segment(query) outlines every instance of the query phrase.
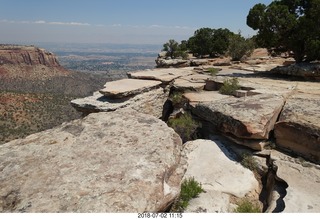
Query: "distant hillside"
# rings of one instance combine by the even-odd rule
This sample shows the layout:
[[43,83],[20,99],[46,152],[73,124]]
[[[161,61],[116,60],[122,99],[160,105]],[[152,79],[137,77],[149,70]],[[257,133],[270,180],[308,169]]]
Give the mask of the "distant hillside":
[[57,58],[54,54],[43,49],[32,46],[6,45],[0,45],[0,143],[2,143],[53,127],[62,123],[68,121],[81,117],[81,115],[70,106],[70,100],[76,97],[83,97],[91,94],[104,85],[107,79],[99,76],[76,72],[71,71],[64,68],[60,65]]

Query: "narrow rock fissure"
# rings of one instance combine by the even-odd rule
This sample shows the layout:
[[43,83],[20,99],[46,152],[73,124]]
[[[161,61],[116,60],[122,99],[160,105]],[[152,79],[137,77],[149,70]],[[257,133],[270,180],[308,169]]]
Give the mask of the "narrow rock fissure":
[[284,198],[287,194],[287,191],[288,185],[283,179],[279,178],[277,174],[278,170],[278,166],[276,165],[274,161],[271,157],[271,155],[265,155],[266,162],[267,168],[268,166],[267,172],[263,175],[261,179],[262,183],[262,188],[259,199],[263,204],[263,212],[268,213],[278,213],[283,212],[284,208],[285,210],[285,205]]
[[[263,172],[259,172],[262,188],[259,196],[259,200],[263,205],[262,213],[279,213],[284,211],[285,207],[284,197],[287,195],[288,184],[283,180],[277,176],[278,166],[274,162],[270,155],[265,155],[263,156],[266,160],[267,170]],[[197,130],[198,133],[194,139],[209,139],[210,134],[205,134],[206,132],[204,127],[208,127],[208,122],[204,121],[191,113],[191,112],[187,107],[183,107],[184,112],[187,112],[191,114],[193,119],[201,123],[201,128]],[[169,98],[165,103],[163,109],[162,120],[167,123],[172,113],[178,110]],[[269,132],[269,141],[275,144],[274,133],[274,129]],[[286,102],[285,100],[284,104],[278,115],[275,123],[278,122],[284,106]],[[171,88],[170,94],[174,92]],[[221,135],[218,130],[216,134]],[[170,210],[170,206],[168,209]]]

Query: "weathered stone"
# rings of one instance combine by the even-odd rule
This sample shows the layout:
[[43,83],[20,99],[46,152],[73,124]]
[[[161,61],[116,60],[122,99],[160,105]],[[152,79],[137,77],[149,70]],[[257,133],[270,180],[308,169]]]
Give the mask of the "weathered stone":
[[191,66],[195,66],[208,65],[209,63],[208,59],[192,59],[190,64]]
[[129,110],[120,110],[110,113],[93,113],[83,119],[70,122],[50,130],[31,135],[24,139],[15,140],[0,146],[0,212],[6,212],[153,212],[164,211],[173,201],[179,193],[181,180],[185,170],[180,168],[182,145],[180,137],[162,121],[152,116]]
[[165,93],[163,88],[153,89],[153,90],[130,97],[119,99],[113,99],[106,97],[98,92],[96,92],[91,96],[83,98],[77,99],[71,101],[71,105],[79,111],[87,114],[95,112],[105,112],[114,111],[121,108],[130,108],[138,111],[144,113],[152,115],[158,118],[162,116],[163,107],[168,97],[168,93]]
[[184,93],[183,96],[188,100],[189,104],[194,106],[199,103],[202,102],[210,102],[223,99],[228,98],[228,96],[220,94],[220,93],[213,91],[204,91],[200,92],[192,92]]
[[257,140],[261,140],[263,141],[269,138],[270,131],[272,130],[284,104],[284,98],[280,96],[270,95],[256,95],[243,98],[228,98],[211,102],[201,103],[192,108],[192,112],[212,124],[212,129],[221,132],[234,139],[235,138],[243,139],[245,145],[254,149],[259,150],[263,149],[260,144],[253,145],[251,144],[245,144],[248,139]]
[[157,58],[156,61],[157,67],[161,68],[178,67],[188,67],[190,66],[190,62],[189,60],[179,59],[171,59]]
[[200,74],[192,74],[194,75],[190,75],[182,77],[175,79],[173,86],[178,90],[197,90],[195,91],[203,90],[206,84],[206,80],[212,76]]
[[235,155],[229,152],[222,143],[208,140],[197,140],[195,141],[187,142],[184,146],[184,152],[186,153],[188,166],[184,178],[185,179],[192,177],[201,184],[206,193],[201,193],[198,198],[191,200],[188,207],[185,212],[197,212],[201,209],[206,212],[210,213],[221,212],[228,212],[230,203],[230,197],[235,196],[239,198],[242,198],[250,192],[258,192],[259,188],[258,182],[251,171],[234,161]]
[[[276,169],[273,187],[269,189],[270,201],[268,208],[266,209],[266,213],[276,212],[289,213],[316,213],[320,212],[319,198],[320,196],[320,166],[315,164],[310,163],[300,158],[294,158],[287,154],[274,150],[272,150],[270,154]],[[259,162],[259,166],[265,166],[266,160],[260,156],[255,160]],[[266,166],[264,169],[268,169]]]
[[175,68],[172,68],[168,69],[157,69],[149,70],[134,72],[129,72],[128,75],[130,78],[139,79],[144,79],[155,80],[160,81],[164,83],[168,83],[172,81],[177,78],[184,76],[187,76],[191,74],[194,74],[193,69],[194,68],[185,68],[181,69]]
[[318,63],[312,63],[314,64],[306,63],[299,63],[301,64],[297,64],[286,66],[280,66],[276,68],[274,68],[271,72],[275,74],[279,74],[297,77],[300,77],[309,80],[320,81],[320,64]]
[[148,91],[157,87],[162,83],[158,81],[148,80],[143,80],[125,79],[121,79],[123,80],[111,81],[113,82],[108,82],[105,84],[103,89],[99,90],[100,93],[107,97],[113,98],[114,99],[118,99],[123,98],[141,93]]
[[315,162],[319,163],[320,161],[320,99],[319,95],[298,94],[291,97],[287,100],[279,119],[275,126],[275,135],[277,144],[280,146],[293,151],[293,152],[301,155]]

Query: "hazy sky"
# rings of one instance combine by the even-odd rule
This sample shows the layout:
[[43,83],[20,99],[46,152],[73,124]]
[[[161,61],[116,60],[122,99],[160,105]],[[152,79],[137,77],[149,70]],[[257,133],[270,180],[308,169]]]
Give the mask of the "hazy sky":
[[270,4],[273,0],[157,0],[44,0],[0,0],[0,43],[56,42],[95,43],[118,43],[141,44],[161,44],[172,38],[178,41],[188,38],[193,35],[195,30],[203,27],[218,28],[227,28],[234,32],[241,30],[243,36],[251,36],[255,33],[246,24],[246,17],[251,7],[258,3]]

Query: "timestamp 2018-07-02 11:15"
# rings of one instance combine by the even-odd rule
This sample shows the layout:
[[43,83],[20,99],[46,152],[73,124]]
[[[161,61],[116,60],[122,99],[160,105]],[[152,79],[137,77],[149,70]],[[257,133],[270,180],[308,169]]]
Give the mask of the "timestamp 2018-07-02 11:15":
[[160,219],[164,218],[162,219],[177,218],[183,218],[183,213],[138,213],[138,218],[158,218]]

